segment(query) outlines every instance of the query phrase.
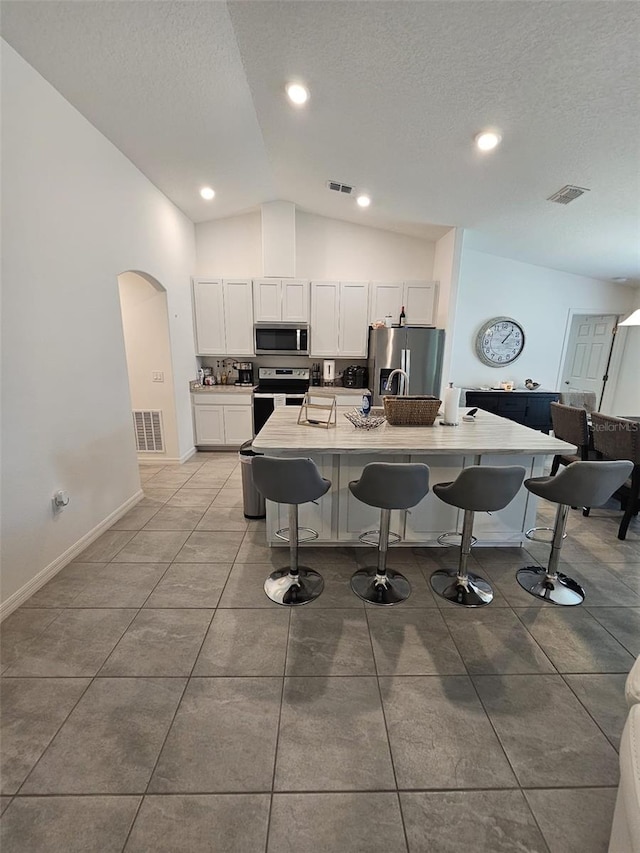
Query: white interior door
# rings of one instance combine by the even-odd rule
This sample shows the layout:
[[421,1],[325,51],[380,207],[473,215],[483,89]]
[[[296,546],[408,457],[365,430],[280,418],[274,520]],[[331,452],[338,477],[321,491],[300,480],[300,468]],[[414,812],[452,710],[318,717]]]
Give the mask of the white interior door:
[[597,401],[600,401],[613,339],[613,331],[617,322],[617,315],[573,315],[568,344],[563,367],[560,391],[578,390],[595,392]]

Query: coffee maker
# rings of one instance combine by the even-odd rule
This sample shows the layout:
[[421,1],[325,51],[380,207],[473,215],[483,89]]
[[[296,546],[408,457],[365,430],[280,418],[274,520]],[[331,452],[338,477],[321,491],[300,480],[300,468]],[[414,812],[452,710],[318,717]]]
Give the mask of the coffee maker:
[[238,380],[233,384],[241,386],[254,386],[253,369],[253,364],[250,362],[237,362],[232,366],[238,371]]

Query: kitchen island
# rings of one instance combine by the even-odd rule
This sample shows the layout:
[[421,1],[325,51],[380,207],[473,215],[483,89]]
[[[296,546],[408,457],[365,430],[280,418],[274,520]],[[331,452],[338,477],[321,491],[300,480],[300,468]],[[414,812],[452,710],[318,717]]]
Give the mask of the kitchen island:
[[[460,410],[460,424],[455,427],[442,426],[438,420],[433,427],[394,427],[386,423],[374,430],[355,429],[343,414],[348,408],[338,407],[337,424],[328,429],[297,424],[298,410],[276,409],[253,443],[255,451],[275,456],[307,456],[315,461],[323,475],[332,481],[332,489],[317,503],[300,506],[300,524],[319,531],[318,545],[358,545],[360,533],[377,528],[380,512],[355,500],[348,487],[349,481],[358,479],[364,466],[370,462],[423,462],[429,466],[431,484],[453,480],[463,468],[474,464],[497,465],[521,464],[530,476],[542,476],[547,455],[575,453],[575,446],[481,410],[473,422],[461,421],[464,410]],[[392,511],[391,529],[403,536],[401,545],[422,546],[437,545],[437,537],[444,532],[460,530],[462,512],[442,502],[431,491],[411,512]],[[479,545],[521,545],[524,541],[524,532],[535,525],[537,499],[523,487],[508,508],[490,515],[476,515],[474,530]],[[275,536],[275,530],[287,526],[287,508],[267,502],[267,539],[272,544],[283,544]]]

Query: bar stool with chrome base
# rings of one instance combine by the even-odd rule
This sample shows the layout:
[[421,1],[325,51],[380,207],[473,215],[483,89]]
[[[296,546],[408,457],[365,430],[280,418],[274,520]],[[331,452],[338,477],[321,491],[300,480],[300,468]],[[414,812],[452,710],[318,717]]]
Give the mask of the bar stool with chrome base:
[[489,604],[493,598],[493,590],[485,579],[473,573],[468,572],[467,565],[470,554],[474,516],[475,512],[491,512],[501,510],[511,502],[519,490],[526,472],[522,466],[495,467],[478,465],[465,468],[453,482],[436,484],[433,488],[434,493],[444,502],[464,510],[464,517],[458,571],[442,569],[434,572],[430,580],[432,588],[438,595],[453,603],[469,607],[477,607]]
[[[299,528],[298,523],[298,505],[317,500],[329,490],[331,482],[321,476],[316,464],[309,458],[279,458],[264,456],[257,456],[251,460],[255,486],[267,499],[277,503],[289,504],[289,527],[276,531],[276,536],[290,543],[290,567],[274,571],[264,582],[265,594],[275,603],[289,606],[306,604],[318,598],[324,587],[323,577],[313,569],[298,566],[298,543],[318,539],[318,533],[310,528]],[[301,538],[300,530],[310,534]]]
[[558,571],[558,564],[570,506],[601,506],[624,483],[633,467],[633,463],[626,461],[578,461],[569,465],[554,477],[547,476],[527,479],[524,484],[529,491],[538,496],[557,504],[556,518],[548,567],[531,566],[518,570],[516,577],[521,587],[534,596],[558,605],[571,606],[582,604],[586,593],[575,580]]
[[[368,531],[360,537],[361,541],[378,546],[378,567],[367,567],[356,572],[351,578],[351,588],[362,600],[379,605],[393,605],[408,599],[411,589],[409,582],[401,573],[387,569],[386,560],[390,534],[397,542],[401,537],[389,533],[391,509],[403,510],[415,507],[429,492],[429,467],[421,463],[371,463],[366,465],[359,480],[350,482],[349,489],[356,498],[366,504],[380,509],[380,531]],[[375,542],[370,538],[373,533],[378,534]]]

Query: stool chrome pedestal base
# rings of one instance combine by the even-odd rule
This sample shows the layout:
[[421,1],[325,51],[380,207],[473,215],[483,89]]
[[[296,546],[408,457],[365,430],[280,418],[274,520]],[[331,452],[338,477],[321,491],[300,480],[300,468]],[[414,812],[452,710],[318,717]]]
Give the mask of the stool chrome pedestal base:
[[277,604],[293,606],[306,604],[318,598],[324,589],[324,581],[320,573],[308,568],[298,567],[297,574],[293,574],[289,568],[274,571],[266,580],[264,584],[264,590],[267,596]]
[[432,589],[440,596],[453,603],[469,607],[478,607],[487,605],[493,600],[494,594],[492,589],[488,582],[481,577],[473,573],[468,573],[464,576],[459,576],[457,572],[441,569],[432,574],[430,580]]
[[394,605],[403,601],[409,597],[411,590],[409,581],[401,574],[388,569],[381,575],[376,567],[369,567],[357,571],[351,578],[351,588],[358,597],[373,604],[384,606]]
[[535,597],[554,604],[566,606],[573,606],[581,604],[585,597],[585,592],[576,581],[560,572],[550,575],[544,567],[531,566],[518,570],[516,577],[520,586]]

